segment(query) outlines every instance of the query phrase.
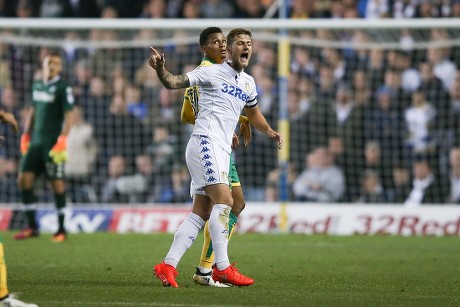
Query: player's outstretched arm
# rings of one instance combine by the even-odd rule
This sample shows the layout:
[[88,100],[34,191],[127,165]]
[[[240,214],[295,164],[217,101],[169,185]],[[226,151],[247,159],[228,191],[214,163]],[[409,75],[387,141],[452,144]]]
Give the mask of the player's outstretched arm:
[[188,78],[186,75],[174,75],[165,69],[165,58],[164,54],[159,54],[155,48],[150,47],[151,52],[151,56],[149,60],[149,64],[156,72],[162,84],[168,89],[174,89],[185,88],[191,85]]
[[277,141],[278,143],[278,148],[281,149],[283,144],[283,137],[276,131],[271,128],[263,114],[260,111],[259,107],[255,106],[254,108],[245,108],[245,111],[248,118],[251,124],[258,130],[264,133],[270,138]]
[[2,110],[0,110],[0,122],[3,122],[9,124],[13,129],[16,133],[20,131],[19,130],[18,124],[13,114]]

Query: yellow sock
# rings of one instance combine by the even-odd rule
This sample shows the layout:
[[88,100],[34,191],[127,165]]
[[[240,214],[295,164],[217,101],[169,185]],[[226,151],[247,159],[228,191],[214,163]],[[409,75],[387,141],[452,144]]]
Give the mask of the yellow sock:
[[205,268],[212,269],[213,259],[214,261],[214,255],[211,243],[211,235],[210,237],[208,222],[206,222],[203,233],[204,233],[204,239],[201,256],[199,266]]
[[[212,265],[214,260],[214,254],[211,242],[211,239],[208,226],[208,222],[206,222],[204,229],[204,240],[199,267],[206,268],[210,270],[212,269]],[[229,221],[229,226],[230,232],[228,237],[229,241],[235,231],[235,227],[238,217],[232,212],[230,212]]]
[[0,298],[6,297],[9,293],[8,289],[7,288],[7,272],[5,260],[4,255],[4,250],[3,243],[0,242]]

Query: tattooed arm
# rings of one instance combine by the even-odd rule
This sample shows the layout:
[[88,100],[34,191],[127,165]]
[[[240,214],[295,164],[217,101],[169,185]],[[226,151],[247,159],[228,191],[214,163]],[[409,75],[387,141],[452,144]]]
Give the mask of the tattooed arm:
[[169,72],[165,69],[165,58],[164,54],[160,54],[152,47],[150,47],[151,52],[151,56],[149,60],[149,65],[154,69],[155,69],[158,76],[162,84],[168,89],[174,89],[185,88],[191,85],[188,78],[186,75],[174,75]]

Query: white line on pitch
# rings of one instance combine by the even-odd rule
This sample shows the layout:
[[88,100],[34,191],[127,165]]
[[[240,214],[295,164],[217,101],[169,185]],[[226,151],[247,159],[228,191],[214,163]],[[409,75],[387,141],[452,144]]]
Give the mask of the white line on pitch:
[[[163,302],[165,303],[153,302],[149,303],[133,302],[101,302],[79,301],[40,301],[37,303],[58,305],[62,304],[69,305],[80,305],[84,304],[89,305],[108,305],[131,306],[160,306],[183,307],[185,306],[190,307],[241,307],[245,305],[221,305],[223,304],[215,305],[191,304],[169,303]],[[255,307],[265,307],[260,305],[252,305]]]

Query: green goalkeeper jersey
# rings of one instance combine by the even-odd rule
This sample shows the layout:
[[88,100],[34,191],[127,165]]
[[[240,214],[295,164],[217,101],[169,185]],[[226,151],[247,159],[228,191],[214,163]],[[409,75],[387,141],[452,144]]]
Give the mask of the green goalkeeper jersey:
[[35,110],[32,140],[33,143],[40,142],[55,142],[62,130],[66,112],[72,110],[74,103],[74,99],[71,87],[58,76],[46,83],[41,80],[34,82],[32,88],[32,104]]

